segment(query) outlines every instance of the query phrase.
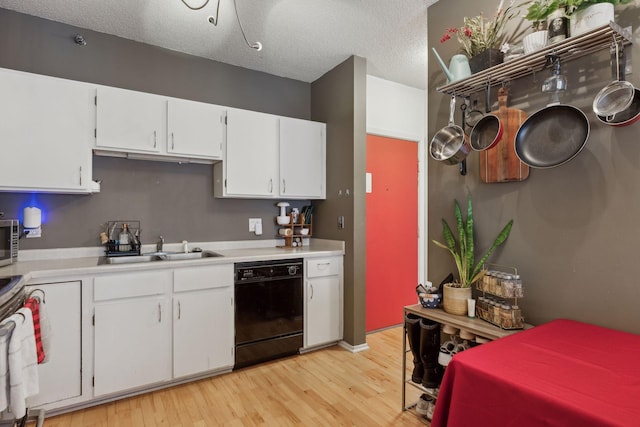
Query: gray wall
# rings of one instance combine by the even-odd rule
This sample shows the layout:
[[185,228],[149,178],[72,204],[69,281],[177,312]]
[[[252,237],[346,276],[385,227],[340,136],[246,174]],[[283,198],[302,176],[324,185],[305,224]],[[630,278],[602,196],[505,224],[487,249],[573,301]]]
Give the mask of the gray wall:
[[[0,67],[154,93],[304,119],[310,119],[310,84],[237,67],[51,21],[0,9]],[[248,217],[263,217],[264,239],[272,239],[277,231],[272,219],[277,214],[276,201],[213,199],[211,166],[178,164],[94,157],[94,178],[103,180],[101,193],[93,195],[41,195],[0,193],[0,211],[6,212],[6,217],[17,217],[24,206],[34,197],[46,210],[46,221],[42,238],[21,240],[21,247],[26,249],[64,247],[95,246],[99,244],[98,235],[106,221],[120,218],[141,219],[143,230],[142,243],[152,242],[162,233],[169,243],[186,239],[192,241],[213,241],[257,239],[248,229]],[[88,45],[81,48],[73,43],[73,35],[82,33]],[[297,201],[293,206],[306,204]]]
[[[538,324],[557,318],[569,318],[633,332],[640,333],[637,303],[640,298],[640,280],[636,271],[639,229],[636,221],[640,214],[640,145],[638,139],[639,124],[619,129],[600,124],[591,110],[591,104],[597,91],[611,81],[608,52],[604,51],[565,64],[564,71],[569,79],[569,88],[562,101],[582,109],[589,118],[591,134],[584,150],[570,163],[548,170],[532,170],[529,179],[521,183],[482,184],[479,178],[479,156],[470,154],[467,177],[459,176],[457,167],[447,166],[428,159],[428,215],[429,239],[442,239],[441,217],[453,222],[453,198],[464,202],[469,191],[474,201],[477,241],[484,251],[507,220],[513,218],[514,226],[508,241],[492,258],[492,262],[516,266],[523,276],[526,296],[520,301],[527,322]],[[461,25],[463,16],[473,16],[480,12],[493,13],[496,1],[482,0],[472,3],[461,0],[440,1],[428,9],[429,47],[435,47],[446,62],[460,45],[453,39],[441,45],[439,41],[447,28]],[[435,91],[446,82],[434,58],[430,53],[428,84],[428,138],[447,123],[448,97]],[[547,97],[539,93],[541,82],[548,74],[544,72],[512,82],[510,106],[532,113],[546,105]],[[455,268],[449,254],[432,244],[429,248],[428,273],[430,280],[438,281]],[[617,22],[623,26],[632,25],[635,30],[640,24],[639,1],[617,9]],[[636,86],[640,85],[640,47],[636,36],[632,51],[634,72],[629,78]]]
[[[366,157],[366,59],[353,56],[311,84],[312,100],[311,114],[313,119],[327,123],[327,200],[314,202],[317,220],[314,224],[314,234],[327,238],[345,241],[346,251],[344,262],[344,305],[344,340],[353,345],[365,344],[366,274],[366,203],[364,182]],[[337,220],[338,216],[345,216],[345,229],[339,229]]]

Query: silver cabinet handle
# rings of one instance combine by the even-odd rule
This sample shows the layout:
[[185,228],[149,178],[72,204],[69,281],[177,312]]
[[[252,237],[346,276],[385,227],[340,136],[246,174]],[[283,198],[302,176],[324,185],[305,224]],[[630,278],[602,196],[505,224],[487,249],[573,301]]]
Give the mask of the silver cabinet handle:
[[272,193],[273,191],[273,179],[270,179],[269,182],[269,193]]
[[173,131],[171,134],[172,140],[172,147],[171,145],[172,150],[174,149],[175,145],[175,139]]
[[79,185],[82,186],[82,166],[80,166],[79,169]]
[[310,286],[311,294],[310,299],[313,299],[314,291],[313,284],[310,284]]
[[161,323],[162,319],[162,316],[161,303],[158,303],[159,314],[159,318],[158,322]]
[[154,130],[154,143],[153,147],[156,148],[157,144],[157,132],[158,131]]
[[182,319],[181,318],[181,305],[179,300],[178,302],[178,320]]
[[283,189],[282,193],[286,193],[286,181],[283,177],[282,184],[283,182]]

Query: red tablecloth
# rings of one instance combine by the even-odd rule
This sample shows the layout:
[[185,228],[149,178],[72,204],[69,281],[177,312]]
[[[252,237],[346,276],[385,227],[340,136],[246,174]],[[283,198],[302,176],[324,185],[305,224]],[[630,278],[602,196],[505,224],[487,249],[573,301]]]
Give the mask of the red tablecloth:
[[456,354],[447,367],[440,390],[431,427],[509,426],[520,427],[560,426],[564,427],[603,426],[640,426],[640,336],[574,321],[561,319]]

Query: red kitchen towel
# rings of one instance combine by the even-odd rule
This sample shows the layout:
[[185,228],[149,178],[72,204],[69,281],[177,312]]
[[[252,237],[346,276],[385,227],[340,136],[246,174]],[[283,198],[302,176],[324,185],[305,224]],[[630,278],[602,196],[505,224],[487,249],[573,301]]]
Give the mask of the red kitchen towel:
[[30,309],[33,317],[34,331],[38,364],[42,363],[45,358],[45,354],[42,339],[41,327],[40,322],[39,303],[36,298],[28,298],[23,306]]

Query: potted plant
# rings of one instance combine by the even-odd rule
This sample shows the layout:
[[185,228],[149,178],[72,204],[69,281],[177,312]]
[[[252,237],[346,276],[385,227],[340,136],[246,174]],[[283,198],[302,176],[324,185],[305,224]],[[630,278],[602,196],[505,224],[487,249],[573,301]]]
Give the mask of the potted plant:
[[570,26],[571,36],[575,36],[583,34],[595,28],[605,25],[614,20],[614,7],[619,4],[624,4],[629,3],[634,0],[558,0],[563,3],[566,10],[566,14],[570,19]]
[[509,221],[495,239],[489,249],[476,264],[475,259],[474,224],[471,195],[468,199],[466,221],[462,216],[460,205],[456,199],[455,204],[455,214],[459,242],[455,237],[446,220],[442,218],[444,243],[433,240],[436,245],[449,251],[453,256],[458,272],[458,282],[445,284],[443,288],[443,308],[447,313],[462,315],[466,314],[467,308],[467,299],[471,298],[471,286],[485,275],[486,271],[482,268],[486,261],[496,248],[506,240],[510,233],[514,220]]
[[524,3],[529,5],[524,19],[531,20],[534,31],[546,30],[547,19],[550,15],[561,7],[561,3],[565,0],[537,0],[526,3]]
[[534,32],[524,37],[523,42],[524,53],[528,54],[538,50],[546,46],[548,37],[547,26],[547,18],[559,9],[561,0],[536,0],[524,4],[529,4],[525,18],[532,22]]
[[470,68],[473,73],[477,72],[502,62],[503,54],[499,49],[505,41],[505,36],[503,32],[506,23],[516,15],[516,8],[519,6],[514,6],[514,0],[511,0],[506,8],[504,7],[504,0],[501,0],[497,8],[494,16],[490,19],[485,18],[483,13],[477,16],[471,17],[464,17],[463,22],[463,26],[458,28],[454,27],[447,30],[439,42],[443,43],[455,36],[462,47],[462,50],[469,59]]

